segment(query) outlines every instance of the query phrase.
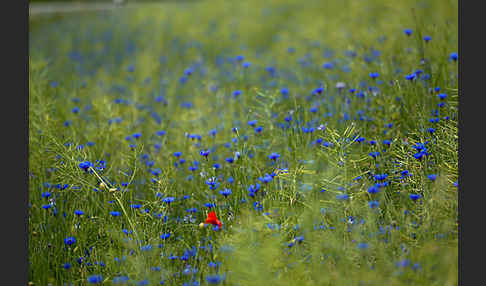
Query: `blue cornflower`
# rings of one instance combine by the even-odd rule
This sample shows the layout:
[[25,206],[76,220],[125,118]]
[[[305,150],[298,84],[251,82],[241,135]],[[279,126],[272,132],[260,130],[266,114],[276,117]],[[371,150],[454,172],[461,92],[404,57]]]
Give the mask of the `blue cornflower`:
[[72,109],[72,113],[76,114],[79,113],[80,110],[79,107],[75,107],[73,108]]
[[267,157],[270,159],[275,161],[276,160],[281,156],[277,153],[274,152],[272,153]]
[[404,170],[400,172],[402,173],[401,174],[402,178],[406,177],[407,176],[411,176],[411,175],[408,170]]
[[114,217],[120,216],[122,214],[118,211],[111,211],[110,214],[111,215]]
[[323,141],[321,145],[325,147],[332,147],[333,145],[333,143],[331,142]]
[[425,154],[426,156],[426,152],[424,151],[420,151],[416,153],[412,156],[418,160],[420,160]]
[[321,87],[314,89],[313,93],[311,94],[322,94],[322,93],[324,89]]
[[423,38],[425,42],[429,42],[431,40],[431,36],[427,36],[429,35],[423,37]]
[[210,190],[214,190],[218,188],[220,184],[218,181],[218,179],[213,177],[214,178],[210,178],[204,182],[210,187]]
[[228,197],[232,192],[232,190],[230,189],[226,189],[226,188],[222,190],[221,189],[220,194],[223,195],[224,197]]
[[267,183],[269,183],[273,178],[272,176],[266,173],[265,173],[263,177],[259,177],[258,180],[266,184]]
[[221,276],[217,274],[213,275],[210,275],[206,276],[206,281],[210,284],[219,284],[222,280]]
[[167,257],[171,260],[175,260],[179,258],[178,256],[174,255],[172,253]]
[[205,206],[209,208],[210,209],[216,206],[214,203],[205,203]]
[[341,195],[336,195],[336,199],[341,200],[345,200],[349,199],[349,195],[347,194],[339,194]]
[[276,71],[276,68],[272,66],[269,66],[265,68],[266,71],[272,75],[274,75]]
[[248,191],[251,193],[256,193],[258,192],[260,188],[260,184],[258,183],[254,184],[256,185],[251,185],[248,187]]
[[180,157],[182,154],[182,152],[175,152],[174,151],[173,156],[178,157]]
[[429,180],[430,179],[431,181],[435,181],[437,177],[437,175],[435,174],[431,174],[427,176]]
[[160,168],[156,168],[151,170],[151,174],[153,174],[153,175],[158,177],[162,172]]
[[368,243],[359,243],[357,246],[358,249],[365,249],[369,248],[369,247]]
[[379,187],[375,185],[374,185],[370,187],[369,187],[367,191],[367,192],[371,194],[375,194],[379,192]]
[[209,135],[214,137],[214,135],[215,137],[217,133],[217,129],[213,129],[208,132]]
[[286,88],[282,88],[280,91],[281,94],[284,95],[288,95],[289,94],[289,90]]
[[425,145],[424,143],[417,143],[412,146],[412,148],[416,149],[418,151],[427,151],[427,148],[424,146],[428,143],[426,141]]
[[261,126],[257,127],[254,129],[255,133],[261,133],[263,129],[263,128],[264,127]]
[[71,264],[69,263],[65,263],[62,265],[64,269],[70,269],[71,268]]
[[402,267],[404,268],[409,266],[410,262],[408,259],[403,259],[405,260],[398,261],[396,264],[397,267]]
[[207,158],[207,157],[210,153],[211,152],[210,149],[206,149],[208,150],[202,150],[200,151],[200,155],[201,155]]
[[166,197],[165,199],[164,197],[162,201],[168,204],[169,205],[171,205],[169,204],[175,201],[175,198],[173,197]]
[[163,233],[165,234],[161,234],[160,237],[160,238],[165,240],[169,238],[171,235],[170,233]]
[[45,192],[44,192],[40,195],[44,198],[49,198],[51,195],[51,193],[47,191]]
[[380,152],[376,151],[372,152],[370,152],[369,155],[374,158],[376,159],[380,154]]
[[372,79],[375,79],[379,77],[379,73],[377,72],[370,72],[369,75]]
[[189,76],[193,73],[193,69],[191,68],[187,68],[186,70],[185,68],[184,74],[185,76]]
[[247,124],[253,127],[257,124],[257,120],[250,120],[252,121],[248,121]]
[[153,249],[153,246],[151,245],[144,245],[146,246],[141,246],[141,250],[144,251],[149,251]]
[[297,236],[296,238],[295,236],[295,240],[298,244],[299,243],[303,242],[304,238],[304,236]]
[[238,61],[243,61],[244,57],[245,56],[239,55],[236,57],[237,62]]
[[233,92],[233,97],[235,98],[239,96],[240,94],[241,96],[241,91],[240,90],[236,90],[234,91]]
[[243,68],[249,68],[251,66],[251,62],[243,62],[242,65]]
[[229,163],[230,163],[230,164],[234,162],[234,158],[232,157],[228,157],[224,160]]
[[76,210],[74,211],[75,215],[80,216],[84,214],[85,213],[81,210]]
[[414,201],[416,201],[422,197],[420,194],[410,194],[409,197],[411,199]]
[[131,204],[130,207],[134,209],[140,209],[141,208],[141,204]]
[[411,81],[415,79],[416,78],[416,74],[414,73],[408,75],[407,76],[406,74],[405,79]]
[[263,210],[263,206],[260,202],[256,201],[253,204],[254,210],[258,212],[264,211]]
[[88,276],[87,281],[88,279],[88,282],[92,284],[101,283],[103,279],[102,275],[90,275],[92,276]]
[[440,100],[444,100],[447,96],[447,94],[445,93],[441,93],[436,95],[438,96]]
[[379,202],[375,200],[373,201],[369,201],[368,204],[371,209],[372,209],[379,206]]
[[361,136],[357,136],[355,139],[356,142],[360,143],[365,141],[366,139],[365,138]]
[[50,204],[45,204],[47,205],[42,205],[42,208],[45,209],[49,209],[53,206]]
[[69,246],[70,246],[75,243],[76,243],[76,241],[75,237],[68,237],[64,239],[64,243]]
[[136,139],[137,139],[141,137],[141,133],[135,133],[131,136]]
[[166,134],[166,131],[162,130],[158,131],[156,133],[157,136],[162,136]]
[[431,134],[433,134],[435,131],[435,129],[431,127],[426,130]]
[[449,59],[453,61],[457,61],[458,59],[458,54],[455,52],[454,52],[449,55]]
[[413,31],[412,30],[407,28],[408,29],[404,29],[404,33],[408,36],[410,36],[411,35]]
[[86,172],[87,172],[89,168],[94,166],[91,162],[87,161],[83,161],[85,162],[81,162],[78,166]]
[[125,282],[129,280],[129,277],[127,276],[116,276],[118,277],[114,277],[112,281],[113,283],[118,284],[116,283],[121,283]]
[[376,174],[374,177],[374,179],[380,181],[385,180],[388,176],[389,175],[385,173],[383,174]]
[[326,69],[333,69],[334,65],[334,64],[330,62],[327,62],[323,64],[322,67]]
[[412,267],[412,269],[416,271],[417,270],[421,269],[421,267],[420,263],[414,263]]

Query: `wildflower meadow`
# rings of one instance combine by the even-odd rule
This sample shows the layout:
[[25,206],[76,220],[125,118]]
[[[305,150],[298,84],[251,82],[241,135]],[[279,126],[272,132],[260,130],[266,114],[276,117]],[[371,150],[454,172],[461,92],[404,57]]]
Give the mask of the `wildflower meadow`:
[[452,286],[458,284],[458,1],[438,0],[242,1],[203,0],[199,1],[165,1],[104,11],[71,13],[29,19],[29,154],[28,251],[29,285],[391,285]]

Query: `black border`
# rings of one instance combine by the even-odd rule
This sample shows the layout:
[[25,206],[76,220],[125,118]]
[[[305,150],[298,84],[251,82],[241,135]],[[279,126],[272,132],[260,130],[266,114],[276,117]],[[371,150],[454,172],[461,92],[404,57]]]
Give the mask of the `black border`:
[[3,135],[2,142],[4,155],[2,159],[4,163],[2,170],[2,206],[1,210],[3,219],[2,232],[3,260],[8,267],[3,267],[2,285],[27,285],[29,277],[28,264],[28,150],[28,69],[29,60],[28,53],[28,21],[29,17],[28,0],[2,1],[0,21],[0,26],[2,30],[2,54],[2,90],[3,108],[2,117]]

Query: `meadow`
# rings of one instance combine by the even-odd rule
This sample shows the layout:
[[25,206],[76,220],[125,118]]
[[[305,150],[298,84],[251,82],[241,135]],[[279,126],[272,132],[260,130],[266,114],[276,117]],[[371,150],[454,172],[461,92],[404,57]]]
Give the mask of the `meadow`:
[[372,0],[310,1],[216,1],[171,2],[95,13],[75,13],[48,19],[30,19],[29,48],[29,285],[406,285],[439,286],[458,285],[458,1],[440,0],[384,1]]

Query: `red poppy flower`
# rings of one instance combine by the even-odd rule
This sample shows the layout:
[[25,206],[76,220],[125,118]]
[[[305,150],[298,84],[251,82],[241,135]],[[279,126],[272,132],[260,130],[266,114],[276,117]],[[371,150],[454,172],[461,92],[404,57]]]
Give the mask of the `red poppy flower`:
[[222,225],[221,222],[218,220],[216,215],[214,211],[211,211],[208,215],[206,220],[205,223],[209,224],[218,225],[221,229]]

